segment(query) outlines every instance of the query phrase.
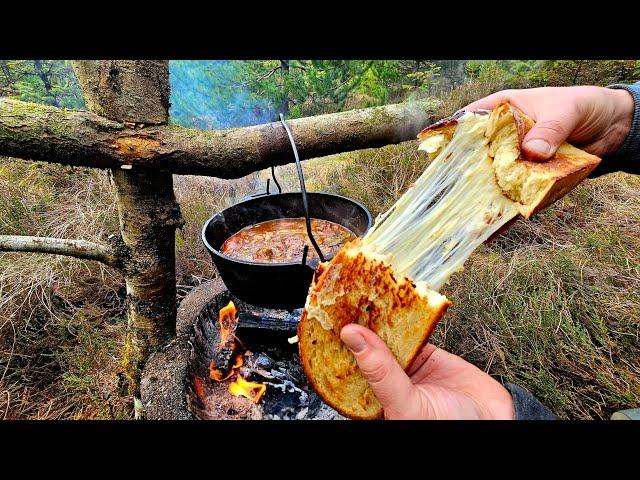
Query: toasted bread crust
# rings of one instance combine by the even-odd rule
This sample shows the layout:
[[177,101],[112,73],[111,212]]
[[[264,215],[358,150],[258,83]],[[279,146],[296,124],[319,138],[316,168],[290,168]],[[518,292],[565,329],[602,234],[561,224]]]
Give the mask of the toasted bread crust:
[[[302,342],[299,341],[299,354],[301,363],[307,379],[316,393],[321,399],[325,403],[342,415],[353,420],[373,420],[382,418],[383,414],[382,406],[370,415],[365,416],[355,413],[351,410],[346,408],[342,403],[336,401],[329,395],[325,391],[320,385],[316,375],[312,372],[307,355],[307,349],[302,347]],[[298,339],[302,338],[304,334],[304,329],[307,325],[307,316],[305,310],[300,320],[298,328]]]
[[433,124],[425,128],[420,132],[418,133],[417,138],[420,140],[424,140],[434,135],[440,134],[444,134],[448,141],[453,137],[458,122],[456,118],[450,117]]
[[[602,160],[567,143],[563,143],[552,158],[543,162],[529,160],[522,151],[521,146],[525,136],[536,123],[521,111],[508,103],[502,103],[491,112],[487,134],[491,147],[491,154],[494,158],[494,170],[497,183],[507,197],[522,204],[521,213],[527,219],[563,196],[590,174]],[[537,182],[532,194],[525,199],[519,192],[521,185],[505,176],[500,165],[498,150],[501,142],[507,144],[507,157],[512,157],[506,164],[510,173],[519,170],[521,180],[526,182],[535,178]]]
[[[360,252],[354,255],[354,249],[347,246],[330,262],[322,266],[311,287],[307,304],[298,328],[300,360],[306,375],[314,389],[323,401],[345,416],[354,419],[373,419],[382,417],[382,408],[357,366],[355,359],[339,337],[342,327],[349,323],[358,323],[377,333],[389,347],[402,367],[407,369],[424,346],[451,302],[438,294],[429,301],[417,292],[413,283],[407,279],[396,280],[391,267]],[[323,319],[319,318],[318,308],[327,314],[330,324],[322,326]]]
[[[515,192],[508,187],[510,181],[503,177],[500,171],[494,169],[495,181],[501,188],[506,197],[521,204],[521,214],[527,219],[548,206],[566,194],[592,172],[602,160],[565,142],[559,148],[554,157],[544,162],[533,161],[526,157],[521,148],[525,136],[536,123],[531,118],[515,107],[505,102],[493,108],[490,114],[490,125],[486,132],[491,145],[496,142],[501,130],[513,126],[514,134],[518,137],[509,140],[514,151],[514,161],[526,176],[536,176],[544,181],[537,191],[538,195],[532,201],[526,202]],[[446,118],[427,127],[420,132],[417,137],[423,141],[435,135],[442,134],[445,138],[441,148],[452,139],[455,132],[460,114]]]

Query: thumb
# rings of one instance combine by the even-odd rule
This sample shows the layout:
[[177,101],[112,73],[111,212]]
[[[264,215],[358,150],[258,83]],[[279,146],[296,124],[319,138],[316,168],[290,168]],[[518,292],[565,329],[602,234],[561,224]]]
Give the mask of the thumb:
[[384,410],[386,418],[413,418],[417,412],[416,406],[415,387],[384,342],[371,330],[356,324],[347,324],[341,331],[341,339],[353,354],[361,371]]
[[578,122],[577,116],[568,114],[559,114],[556,112],[551,116],[541,115],[525,137],[522,144],[522,149],[528,159],[535,161],[545,161],[549,159],[554,155],[561,144],[569,137],[576,127]]

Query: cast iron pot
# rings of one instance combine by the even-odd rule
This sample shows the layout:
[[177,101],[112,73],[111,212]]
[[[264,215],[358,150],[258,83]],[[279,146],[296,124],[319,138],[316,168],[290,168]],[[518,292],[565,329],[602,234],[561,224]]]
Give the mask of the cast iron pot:
[[[299,261],[290,263],[261,263],[238,260],[222,254],[219,250],[226,239],[243,228],[258,223],[275,219],[304,217],[302,195],[297,192],[259,196],[240,202],[216,214],[205,223],[202,232],[202,239],[225,285],[232,294],[252,305],[268,308],[277,308],[291,310],[303,307],[317,262],[306,260],[302,264],[302,251]],[[371,213],[361,204],[351,199],[333,194],[307,192],[310,217],[334,222],[346,227],[358,236],[363,236],[373,223]]]

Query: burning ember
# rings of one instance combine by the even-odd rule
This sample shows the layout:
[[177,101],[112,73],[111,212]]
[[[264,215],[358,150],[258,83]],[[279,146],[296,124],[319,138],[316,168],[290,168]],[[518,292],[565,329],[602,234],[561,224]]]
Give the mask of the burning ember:
[[194,384],[195,390],[197,395],[201,400],[205,398],[205,391],[203,383],[203,379],[199,376],[195,376],[194,379]]
[[242,359],[240,355],[238,355],[234,364],[226,375],[225,375],[223,371],[216,367],[215,363],[212,361],[209,367],[210,374],[210,378],[218,382],[224,381],[230,378],[234,374],[236,369],[242,365]]
[[[227,306],[223,307],[219,312],[220,339],[217,348],[217,359],[209,364],[209,368],[210,378],[218,382],[222,382],[230,378],[236,373],[236,379],[230,384],[228,389],[230,393],[236,396],[243,396],[257,404],[266,390],[266,385],[261,383],[251,382],[242,377],[238,371],[243,364],[242,354],[237,354],[233,365],[229,369],[230,358],[237,348],[236,341],[235,332],[238,320],[236,307],[231,300]],[[219,365],[222,363],[228,363],[225,365]],[[225,360],[229,358],[228,362]]]

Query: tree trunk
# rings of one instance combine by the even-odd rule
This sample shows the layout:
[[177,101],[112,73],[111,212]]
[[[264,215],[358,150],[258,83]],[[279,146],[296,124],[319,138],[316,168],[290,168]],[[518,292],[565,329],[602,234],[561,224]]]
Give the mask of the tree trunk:
[[44,72],[43,66],[41,60],[34,60],[34,65],[36,74],[41,80],[43,84],[48,96],[50,96],[53,100],[53,106],[60,107],[57,97],[52,90],[52,85],[48,74]]
[[73,61],[73,67],[82,89],[87,106],[93,112],[112,120],[145,124],[167,124],[169,116],[169,92],[168,61],[142,61],[106,60],[104,61]]
[[0,60],[0,69],[5,77],[7,82],[4,86],[0,85],[0,87],[6,88],[7,90],[11,90],[13,87],[14,80],[10,70],[5,60]]
[[[122,240],[129,250],[131,262],[125,274],[127,292],[129,333],[126,342],[123,362],[127,391],[138,396],[140,374],[147,358],[153,351],[168,341],[175,332],[176,309],[175,258],[175,228],[182,226],[182,218],[174,194],[171,173],[163,170],[140,168],[134,170],[113,169],[110,176],[116,192]],[[81,84],[88,108],[113,120],[140,123],[166,123],[168,116],[169,83],[168,78],[168,62],[150,61],[76,61],[72,64]],[[144,156],[139,150],[134,149],[129,153],[133,159]]]
[[577,62],[577,67],[575,68],[573,77],[572,81],[572,85],[576,86],[582,67],[583,61],[579,60]]
[[282,113],[287,118],[289,111],[289,94],[286,81],[290,71],[289,60],[280,60],[280,75],[282,99],[278,113]]
[[175,249],[175,230],[183,224],[178,204],[175,199],[171,173],[160,172],[112,170],[111,177],[116,193],[122,239],[129,248],[131,261],[125,277],[128,307],[128,321],[130,330],[125,347],[123,362],[129,392],[137,395],[139,378],[148,355],[167,342],[175,333],[176,310]]
[[[41,105],[0,98],[0,155],[79,166],[106,168],[155,168],[185,175],[204,175],[222,178],[238,178],[273,165],[284,165],[295,160],[285,131],[279,122],[248,127],[223,130],[196,130],[169,125],[139,128],[128,128],[124,125],[88,112],[77,112]],[[417,133],[434,120],[433,111],[438,104],[431,99],[289,120],[289,125],[295,138],[301,160],[308,159],[359,149],[373,148],[414,139]]]

